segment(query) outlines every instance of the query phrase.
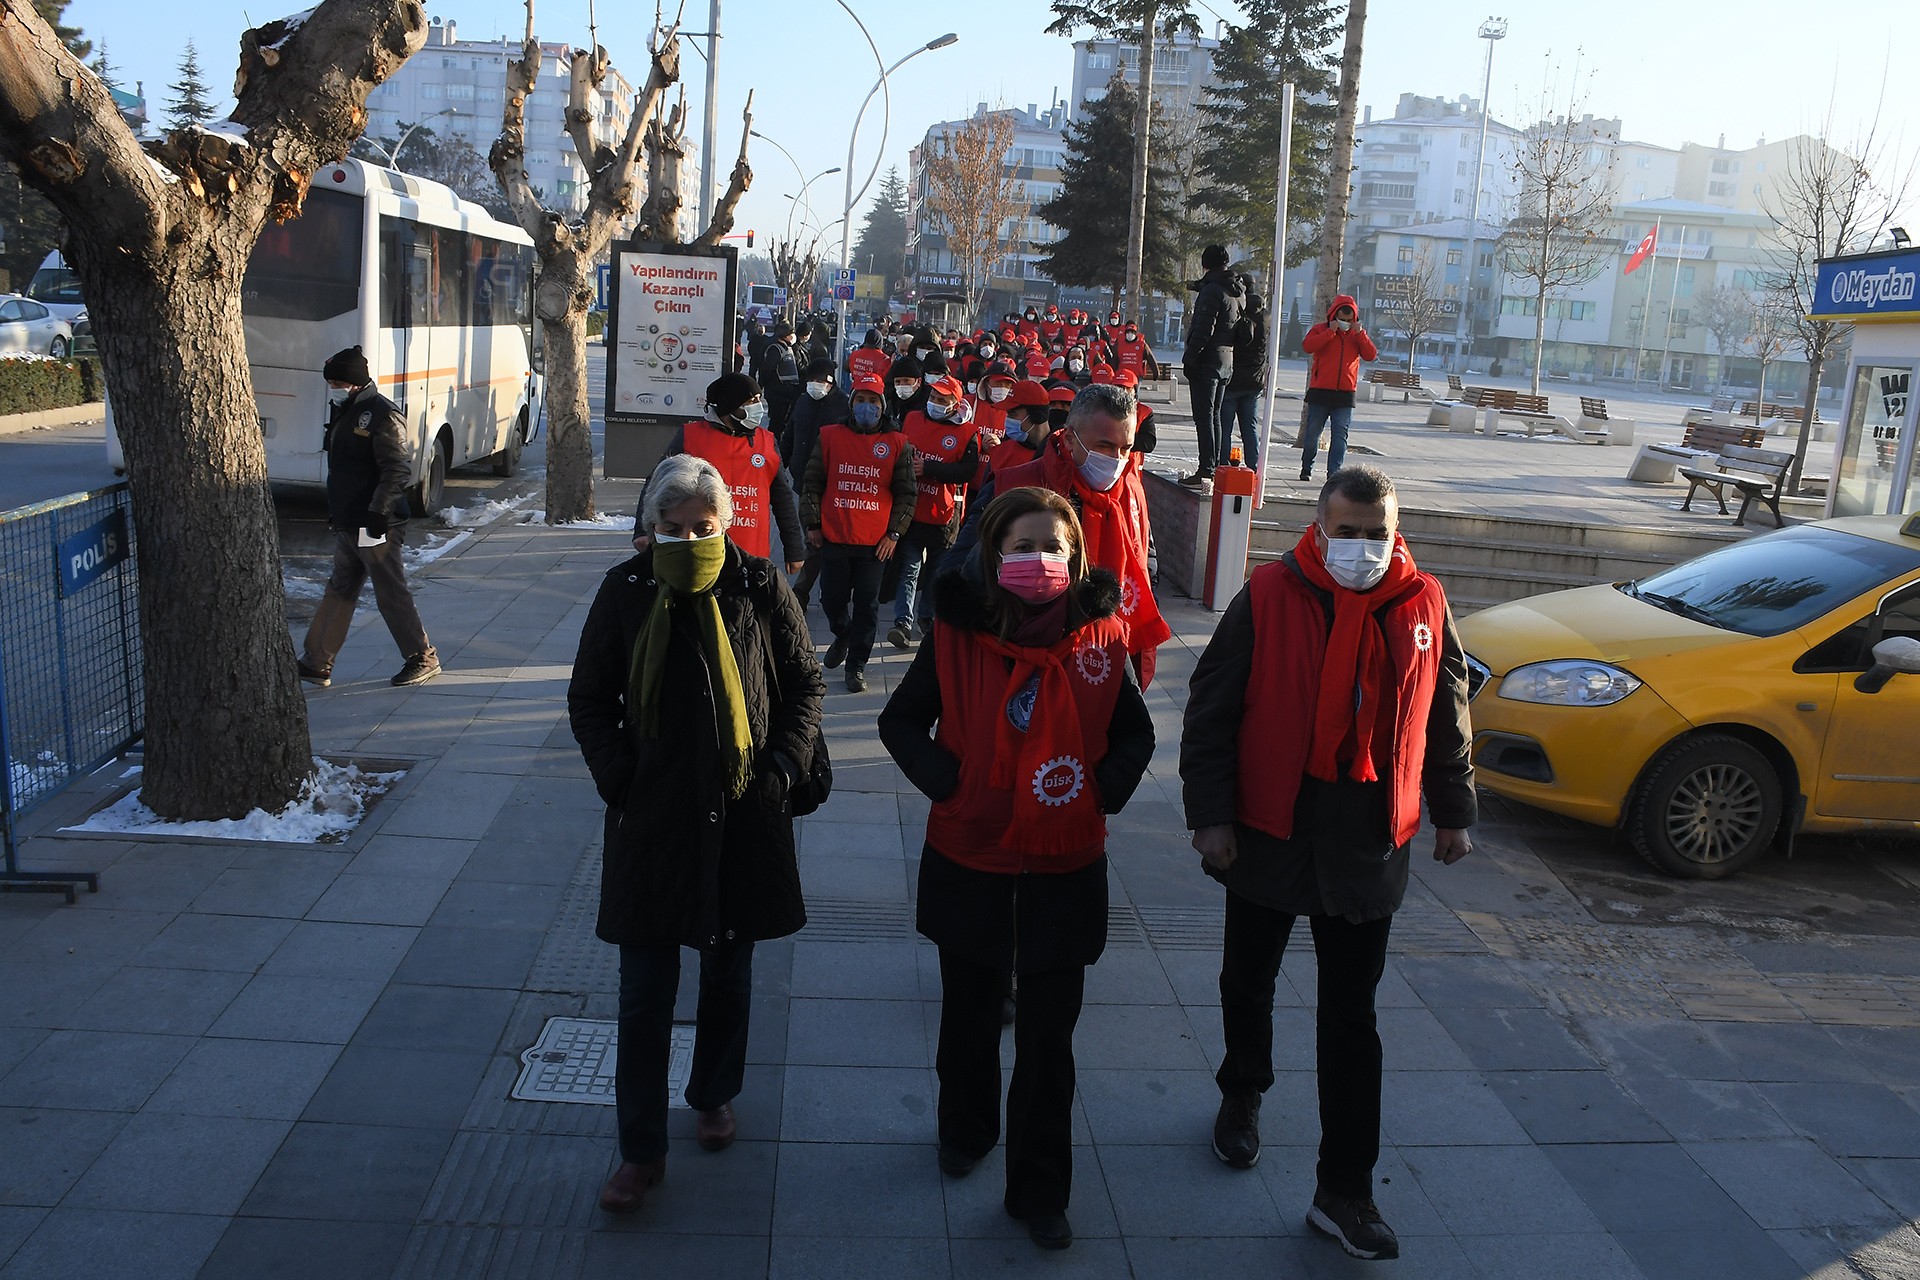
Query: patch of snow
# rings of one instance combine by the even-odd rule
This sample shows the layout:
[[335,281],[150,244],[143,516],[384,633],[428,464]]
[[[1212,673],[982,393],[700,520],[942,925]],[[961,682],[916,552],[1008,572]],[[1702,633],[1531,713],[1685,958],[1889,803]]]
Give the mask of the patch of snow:
[[635,518],[631,515],[620,515],[604,512],[597,513],[592,519],[560,523],[556,525],[546,525],[546,511],[538,510],[522,514],[519,519],[520,524],[565,529],[605,529],[631,532],[635,526]]
[[176,184],[180,181],[179,176],[149,154],[146,158],[154,173],[163,180],[171,184]]
[[51,751],[42,751],[34,761],[30,763],[8,759],[10,795],[17,800],[36,796],[57,788],[67,779],[68,771],[58,755]]
[[302,785],[299,797],[275,814],[257,808],[242,818],[177,822],[165,820],[141,802],[137,789],[82,823],[63,830],[249,840],[279,843],[334,843],[353,830],[365,814],[369,800],[388,791],[405,774],[364,772],[353,764],[339,765],[314,757],[314,772]]
[[435,535],[429,535],[425,543],[418,547],[408,547],[403,552],[403,563],[410,568],[430,564],[451,552],[473,536],[469,529],[445,538]]
[[1609,901],[1607,905],[1610,909],[1622,915],[1630,917],[1636,917],[1643,913],[1644,907],[1640,904],[1622,901]]
[[52,362],[52,356],[24,351],[12,352],[0,353],[0,359],[7,360],[42,362]]
[[524,506],[531,498],[531,494],[509,500],[488,500],[465,507],[447,507],[438,513],[438,519],[444,526],[456,528],[469,528],[489,523]]
[[285,30],[280,39],[264,47],[278,49],[300,29],[313,15],[317,11],[317,7],[280,19],[285,26]]
[[324,595],[326,580],[283,575],[283,591],[288,600],[318,600]]

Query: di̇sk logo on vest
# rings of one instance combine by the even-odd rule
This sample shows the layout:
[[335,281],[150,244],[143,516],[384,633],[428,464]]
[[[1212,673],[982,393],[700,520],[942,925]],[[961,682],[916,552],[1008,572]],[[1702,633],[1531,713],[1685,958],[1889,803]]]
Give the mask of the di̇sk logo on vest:
[[1083,642],[1076,644],[1074,655],[1076,668],[1083,679],[1092,686],[1102,684],[1111,675],[1112,661],[1111,655],[1105,647]]
[[1122,581],[1121,588],[1120,613],[1125,617],[1131,617],[1137,608],[1140,598],[1140,590],[1134,579],[1128,578]]
[[1429,652],[1433,645],[1433,635],[1431,627],[1423,622],[1415,625],[1413,632],[1414,646],[1417,652],[1424,653]]
[[1037,800],[1050,807],[1060,807],[1068,804],[1079,796],[1084,786],[1084,770],[1079,759],[1069,756],[1060,756],[1047,761],[1036,770],[1031,785]]

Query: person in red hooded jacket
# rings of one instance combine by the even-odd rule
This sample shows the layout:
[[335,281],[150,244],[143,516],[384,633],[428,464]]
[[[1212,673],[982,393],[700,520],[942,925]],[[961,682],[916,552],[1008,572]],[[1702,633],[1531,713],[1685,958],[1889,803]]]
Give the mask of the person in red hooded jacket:
[[1074,507],[1056,492],[1026,486],[1002,494],[984,509],[977,549],[936,583],[938,624],[878,718],[881,741],[906,778],[932,801],[920,862],[915,925],[937,947],[943,988],[937,1053],[939,1168],[949,1178],[966,1177],[997,1144],[1001,1135],[1003,999],[1010,976],[1018,976],[1012,1081],[1005,1095],[1005,1208],[1043,1249],[1071,1246],[1073,1035],[1083,1001],[1086,971],[1105,948],[1108,911],[1105,816],[1121,811],[1136,788],[1154,751],[1153,721],[1127,660],[1121,583],[1092,563]]
[[1355,298],[1345,294],[1334,297],[1325,322],[1313,326],[1302,339],[1302,346],[1311,358],[1301,441],[1303,452],[1300,479],[1310,481],[1322,430],[1331,422],[1331,440],[1328,459],[1329,476],[1342,470],[1362,360],[1376,360],[1378,353],[1375,343],[1359,323]]

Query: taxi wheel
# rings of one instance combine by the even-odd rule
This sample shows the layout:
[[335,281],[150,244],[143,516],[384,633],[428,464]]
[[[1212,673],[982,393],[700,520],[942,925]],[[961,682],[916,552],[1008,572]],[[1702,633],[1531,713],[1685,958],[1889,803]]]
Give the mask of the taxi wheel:
[[1669,748],[1648,771],[1634,796],[1627,825],[1630,838],[1640,855],[1659,870],[1684,878],[1715,879],[1730,875],[1764,854],[1774,838],[1782,813],[1781,787],[1775,769],[1763,753],[1745,741],[1728,735],[1710,734],[1684,740]]

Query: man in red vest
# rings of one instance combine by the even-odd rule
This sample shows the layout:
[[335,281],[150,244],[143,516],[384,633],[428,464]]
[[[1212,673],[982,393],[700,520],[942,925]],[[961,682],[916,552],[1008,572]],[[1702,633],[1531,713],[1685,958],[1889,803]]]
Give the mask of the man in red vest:
[[1272,1003],[1283,952],[1297,917],[1309,919],[1318,969],[1316,1027],[1321,1139],[1309,1222],[1359,1259],[1398,1257],[1398,1242],[1371,1197],[1379,1144],[1382,1050],[1375,1019],[1375,990],[1384,970],[1390,926],[1408,883],[1410,847],[1421,822],[1422,794],[1436,829],[1433,858],[1450,866],[1472,850],[1467,830],[1476,819],[1465,659],[1440,582],[1417,568],[1397,530],[1398,505],[1391,480],[1376,468],[1357,466],[1335,473],[1321,491],[1316,522],[1282,560],[1260,567],[1232,602],[1192,674],[1180,753],[1186,817],[1207,872],[1227,888],[1220,990],[1225,1052],[1216,1079],[1223,1096],[1213,1132],[1214,1153],[1231,1167],[1249,1168],[1259,1159],[1259,1099],[1274,1081]]
[[1134,451],[1137,404],[1133,393],[1112,385],[1089,385],[1074,396],[1061,428],[1051,432],[1046,444],[1032,462],[1011,467],[995,477],[995,494],[1028,485],[1053,489],[1071,502],[1080,513],[1089,562],[1114,574],[1122,590],[1119,615],[1129,626],[1128,647],[1143,689],[1151,685],[1157,647],[1172,636],[1154,597],[1148,564],[1151,533],[1142,476],[1143,457]]
[[851,424],[825,424],[801,484],[800,519],[809,545],[821,551],[820,593],[823,611],[835,638],[822,661],[828,670],[847,663],[846,686],[850,692],[864,692],[868,685],[864,673],[877,630],[879,592],[884,568],[912,520],[917,493],[908,438],[888,417],[879,380],[871,377],[855,380]]
[[[706,391],[705,419],[691,419],[668,442],[663,457],[684,453],[702,458],[714,465],[729,488],[734,516],[726,537],[747,554],[771,559],[773,552],[771,531],[778,527],[786,571],[791,574],[801,571],[805,544],[798,517],[796,497],[771,431],[763,424],[766,410],[759,386],[747,374],[732,371],[711,382]],[[644,486],[636,510],[635,550],[645,551],[651,543],[640,522],[646,498]]]
[[932,594],[920,589],[923,571],[951,546],[964,516],[966,490],[979,469],[980,449],[978,432],[960,383],[950,375],[929,382],[924,407],[907,413],[902,429],[911,447],[916,493],[912,522],[886,565],[880,589],[882,599],[893,598],[896,616],[886,639],[896,650],[911,647],[916,625],[923,636],[932,617]]

